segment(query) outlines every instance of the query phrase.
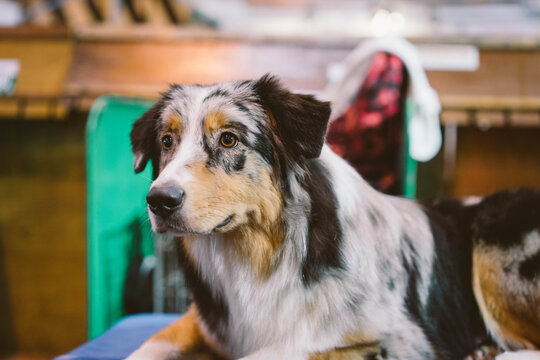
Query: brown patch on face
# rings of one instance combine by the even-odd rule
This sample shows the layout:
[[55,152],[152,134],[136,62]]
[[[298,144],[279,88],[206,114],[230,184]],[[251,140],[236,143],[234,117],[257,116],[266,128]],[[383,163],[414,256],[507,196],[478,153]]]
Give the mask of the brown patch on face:
[[179,114],[176,112],[166,117],[164,124],[166,129],[170,130],[172,132],[177,134],[181,133],[182,127],[182,120]]
[[[272,263],[273,255],[279,247],[283,238],[283,232],[279,224],[279,219],[283,205],[281,194],[271,174],[265,167],[261,167],[255,181],[245,175],[237,174],[227,174],[223,169],[217,168],[210,169],[201,164],[191,169],[193,180],[189,185],[184,206],[186,215],[185,220],[188,226],[196,232],[203,233],[212,231],[227,217],[232,216],[230,223],[215,230],[223,233],[226,243],[231,244],[239,258],[250,263],[256,272],[262,276],[268,273]],[[252,157],[251,161],[260,161]]]
[[309,356],[309,360],[374,360],[383,358],[382,350],[378,343],[367,343],[363,344],[358,344],[350,346],[338,348],[325,352],[313,354]]
[[498,339],[511,349],[518,349],[522,348],[535,349],[540,348],[540,294],[528,293],[528,289],[505,271],[502,261],[503,252],[513,250],[503,250],[491,247],[476,246],[473,252],[473,288],[476,299],[487,327],[497,335]]
[[216,110],[212,111],[206,116],[204,126],[206,133],[210,134],[223,127],[227,122],[226,123],[227,118],[226,114],[219,110]]

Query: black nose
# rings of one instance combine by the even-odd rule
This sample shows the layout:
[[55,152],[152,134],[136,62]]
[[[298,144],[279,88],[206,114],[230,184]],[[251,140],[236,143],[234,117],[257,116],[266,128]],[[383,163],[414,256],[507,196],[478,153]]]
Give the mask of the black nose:
[[173,186],[169,186],[167,187],[156,187],[150,190],[146,198],[148,204],[151,211],[156,214],[163,217],[169,216],[171,214],[182,206],[184,199],[184,192],[181,188]]

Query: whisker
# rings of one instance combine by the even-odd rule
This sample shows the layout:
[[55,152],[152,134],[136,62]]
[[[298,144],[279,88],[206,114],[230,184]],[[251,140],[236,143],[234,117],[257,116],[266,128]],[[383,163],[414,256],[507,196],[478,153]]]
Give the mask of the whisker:
[[148,176],[142,175],[138,175],[145,179],[149,180],[150,182],[154,181],[152,179],[147,177]]

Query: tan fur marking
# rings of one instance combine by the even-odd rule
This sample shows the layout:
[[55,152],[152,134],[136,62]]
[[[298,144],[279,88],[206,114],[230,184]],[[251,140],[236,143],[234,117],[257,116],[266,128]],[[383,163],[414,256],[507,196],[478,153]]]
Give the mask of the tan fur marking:
[[337,348],[327,352],[314,354],[309,357],[309,360],[363,360],[361,359],[370,360],[380,358],[382,358],[381,351],[380,347],[378,343],[370,343],[366,344],[359,344],[347,347]]
[[271,229],[270,232],[260,227],[249,226],[245,225],[236,230],[225,235],[225,241],[231,242],[235,248],[240,258],[248,259],[251,265],[259,276],[263,278],[267,277],[270,273],[273,264],[274,256],[280,245],[284,235],[280,228]]
[[273,115],[269,110],[265,108],[266,109],[264,109],[267,116],[268,120],[270,124],[273,128],[277,128],[277,124],[275,119]]
[[217,110],[215,110],[211,112],[206,116],[204,127],[205,125],[205,131],[208,133],[212,133],[221,128],[227,123],[227,118],[226,114],[221,111]]
[[169,326],[152,336],[148,341],[165,341],[172,344],[177,345],[182,352],[186,352],[194,350],[202,346],[204,343],[198,324],[199,319],[197,310],[195,306],[191,306],[187,313],[186,313],[178,320]]
[[515,294],[516,284],[510,284],[513,280],[504,272],[497,250],[490,251],[475,246],[473,253],[473,289],[481,312],[487,326],[499,339],[512,349],[522,348],[537,349],[540,344],[540,294],[536,294],[535,299],[526,299],[522,294]]
[[375,337],[370,335],[370,334],[359,332],[352,332],[354,333],[349,333],[344,335],[343,339],[343,343],[348,346],[350,346],[358,344],[373,344],[377,343],[376,339]]
[[196,269],[197,265],[191,254],[191,250],[193,242],[197,240],[197,236],[191,235],[186,235],[182,237],[181,241],[181,245],[184,249],[186,254],[187,259],[190,263],[190,265],[194,266]]
[[273,255],[279,247],[284,235],[278,223],[283,204],[281,196],[276,184],[268,170],[261,170],[256,182],[240,174],[228,174],[221,169],[207,169],[203,164],[192,170],[195,181],[190,185],[190,194],[187,198],[194,199],[186,203],[189,223],[195,230],[204,231],[210,231],[228,216],[233,215],[231,222],[222,229],[226,243],[230,243],[235,249],[241,260],[248,260],[259,275],[265,276],[270,268],[272,263]]
[[176,133],[181,133],[182,127],[182,120],[179,114],[175,113],[173,113],[166,118],[165,123],[166,129],[169,129],[171,132]]

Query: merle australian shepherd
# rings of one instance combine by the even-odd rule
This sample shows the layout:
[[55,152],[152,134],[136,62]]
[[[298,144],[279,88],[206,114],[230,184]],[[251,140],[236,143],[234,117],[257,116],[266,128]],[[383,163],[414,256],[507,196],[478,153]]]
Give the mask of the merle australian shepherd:
[[504,350],[523,350],[502,356],[510,357],[537,356],[540,345],[540,192],[532,190],[507,191],[474,201],[446,201],[428,205],[379,193],[369,186],[355,170],[323,144],[331,106],[310,96],[288,92],[275,77],[266,76],[254,81],[238,81],[206,86],[171,86],[161,99],[135,122],[131,134],[135,171],[140,173],[151,160],[154,180],[147,197],[150,218],[154,232],[168,235],[175,243],[193,300],[190,309],[180,319],[145,342],[129,359],[462,359],[473,351],[485,334]]

